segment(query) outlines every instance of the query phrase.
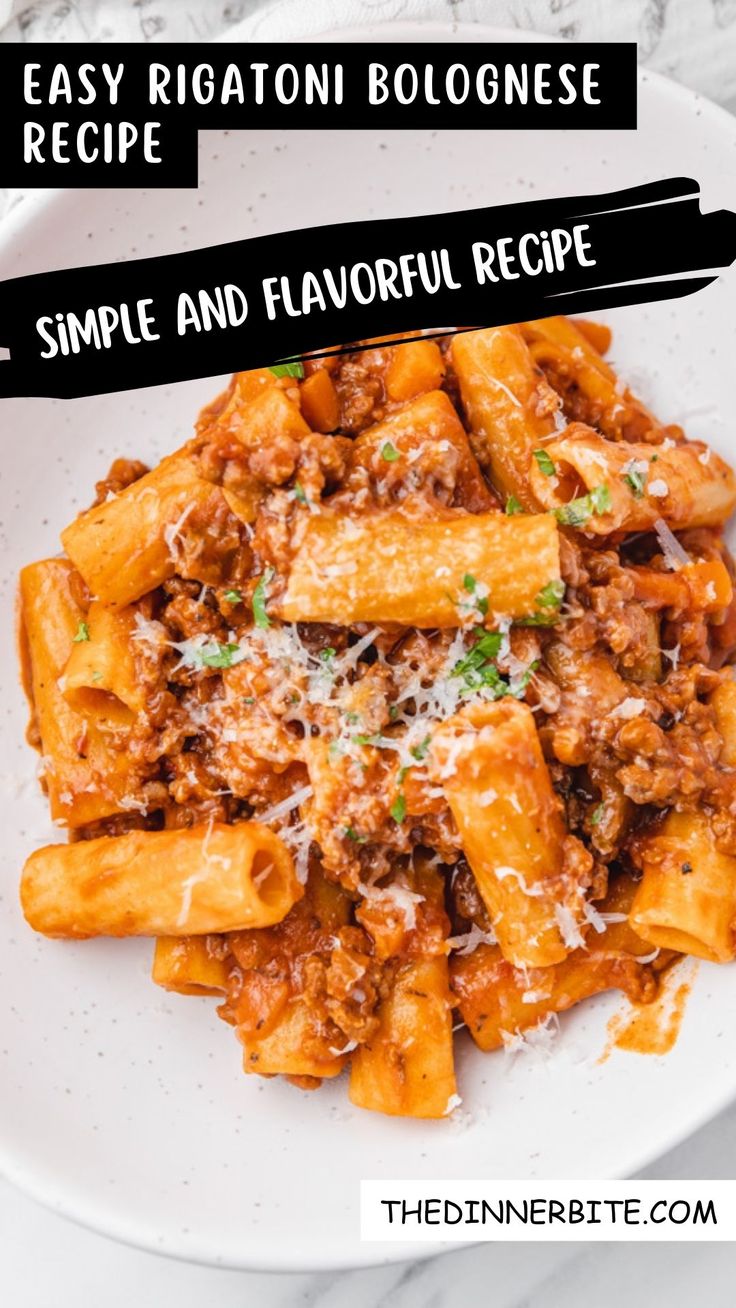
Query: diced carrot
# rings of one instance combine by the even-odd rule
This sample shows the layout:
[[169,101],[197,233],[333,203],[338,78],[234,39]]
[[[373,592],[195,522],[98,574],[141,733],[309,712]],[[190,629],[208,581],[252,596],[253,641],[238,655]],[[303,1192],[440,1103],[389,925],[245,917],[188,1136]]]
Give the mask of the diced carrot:
[[730,577],[724,564],[719,558],[684,566],[682,572],[686,574],[691,596],[691,605],[695,608],[701,608],[706,612],[711,612],[728,607],[733,597],[733,589]]
[[393,355],[387,371],[386,380],[386,389],[391,399],[399,401],[409,400],[425,392],[436,389],[440,386],[445,370],[441,351],[435,342],[428,340],[417,340],[394,347]]
[[312,430],[324,433],[332,432],[339,426],[340,410],[337,393],[328,372],[324,369],[319,369],[305,379],[300,388],[301,406],[303,415]]
[[597,352],[601,355],[605,355],[610,348],[612,337],[611,329],[604,325],[590,320],[576,318],[574,321],[575,325]]
[[634,578],[635,598],[651,607],[660,609],[669,608],[681,611],[691,608],[709,613],[728,607],[732,599],[733,589],[727,569],[720,559],[688,563],[677,571],[664,573],[648,567],[633,567],[629,570]]

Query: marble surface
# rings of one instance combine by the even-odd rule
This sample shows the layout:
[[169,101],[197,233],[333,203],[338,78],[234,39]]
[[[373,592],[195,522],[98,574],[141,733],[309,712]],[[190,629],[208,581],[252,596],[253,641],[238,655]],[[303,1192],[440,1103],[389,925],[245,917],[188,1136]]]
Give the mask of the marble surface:
[[[709,1308],[732,1305],[736,1252],[732,1245],[486,1245],[426,1261],[351,1273],[283,1276],[222,1271],[170,1261],[125,1247],[62,1220],[0,1181],[0,1301],[16,1308],[62,1308],[95,1303],[104,1308],[159,1308],[173,1301],[180,1308],[199,1308],[203,1302],[223,1308],[444,1308],[485,1303],[502,1308],[608,1308],[623,1301],[634,1308],[666,1300],[670,1308],[688,1308],[707,1284]],[[349,24],[424,17],[515,26],[578,39],[638,40],[643,62],[736,109],[736,0],[565,0],[279,0],[266,4],[253,0],[42,0],[32,4],[0,0],[0,24],[12,9],[0,40],[116,41],[209,40],[230,31],[238,39],[286,39]],[[736,1104],[642,1174],[653,1177],[733,1177],[736,1160]]]

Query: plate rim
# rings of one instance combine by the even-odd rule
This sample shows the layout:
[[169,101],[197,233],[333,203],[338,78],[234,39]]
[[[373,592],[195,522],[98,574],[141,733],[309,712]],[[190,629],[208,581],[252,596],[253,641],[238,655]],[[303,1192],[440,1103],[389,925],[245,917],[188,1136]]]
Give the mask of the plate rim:
[[[420,1262],[447,1252],[459,1252],[479,1244],[472,1240],[455,1243],[404,1242],[388,1245],[363,1242],[346,1257],[311,1254],[303,1247],[294,1257],[288,1250],[277,1264],[272,1257],[261,1261],[256,1251],[218,1253],[208,1240],[161,1248],[147,1227],[136,1224],[135,1217],[101,1216],[95,1209],[94,1200],[69,1200],[57,1188],[62,1178],[45,1174],[41,1167],[24,1164],[0,1142],[0,1176],[52,1212],[90,1231],[136,1249],[182,1261],[220,1269],[276,1273],[312,1273],[322,1271],[348,1271],[412,1261]],[[367,23],[332,29],[297,38],[297,42],[383,39],[393,44],[410,43],[421,32],[423,44],[428,33],[443,41],[504,41],[522,44],[545,42],[576,44],[562,37],[531,31],[470,22],[403,20],[399,22]],[[655,1141],[624,1168],[601,1180],[634,1176],[683,1142],[736,1100],[736,1077],[732,1086],[700,1101],[679,1130]],[[29,226],[45,218],[55,204],[79,195],[83,188],[30,188],[0,219],[0,257]],[[638,65],[638,83],[651,82],[659,94],[691,107],[696,106],[714,123],[714,129],[736,131],[736,116],[704,95],[660,73]],[[244,21],[217,39],[235,44]]]

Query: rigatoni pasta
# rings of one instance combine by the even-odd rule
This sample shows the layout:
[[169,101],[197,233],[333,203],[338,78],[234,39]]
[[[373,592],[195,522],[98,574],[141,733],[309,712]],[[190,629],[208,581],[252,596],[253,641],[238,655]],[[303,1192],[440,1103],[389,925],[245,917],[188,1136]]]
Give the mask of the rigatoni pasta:
[[291,562],[285,593],[275,609],[288,622],[332,621],[345,625],[362,622],[398,623],[425,628],[462,626],[470,614],[477,613],[481,622],[485,612],[502,612],[514,618],[537,614],[537,599],[547,587],[560,585],[557,527],[554,519],[543,515],[516,517],[449,512],[437,521],[420,525],[397,513],[374,514],[357,521],[347,516],[322,514],[308,522]]
[[736,722],[734,566],[722,530],[736,499],[735,474],[713,450],[652,414],[605,361],[611,332],[601,324],[555,318],[463,332],[445,340],[380,338],[323,359],[309,356],[242,373],[200,415],[193,437],[154,468],[119,458],[97,487],[96,501],[61,533],[67,557],[28,564],[20,581],[21,650],[32,715],[29,739],[37,748],[53,818],[70,839],[32,852],[21,877],[22,906],[31,927],[54,937],[147,935],[153,938],[152,980],[173,994],[215,996],[239,1043],[245,1073],[284,1077],[305,1090],[346,1073],[352,1104],[389,1115],[441,1120],[461,1103],[452,1030],[465,1025],[479,1049],[517,1048],[554,1029],[563,1012],[608,989],[644,1005],[657,997],[661,976],[685,954],[725,963],[736,953]]
[[215,824],[156,832],[131,831],[123,835],[40,848],[26,862],[21,883],[21,898],[26,918],[35,929],[49,936],[72,938],[143,935],[154,936],[193,935],[240,930],[249,926],[265,927],[281,920],[302,894],[290,854],[277,835],[260,823],[246,822],[231,825]]

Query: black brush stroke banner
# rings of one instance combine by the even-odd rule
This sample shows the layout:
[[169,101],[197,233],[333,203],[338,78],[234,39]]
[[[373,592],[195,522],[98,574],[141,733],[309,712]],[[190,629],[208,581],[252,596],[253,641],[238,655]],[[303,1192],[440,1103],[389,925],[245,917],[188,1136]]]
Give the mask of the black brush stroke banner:
[[[521,203],[438,215],[349,223],[259,237],[174,255],[37,274],[0,283],[0,345],[10,350],[10,359],[0,362],[0,395],[72,398],[186,380],[267,365],[299,354],[344,352],[350,342],[421,329],[434,333],[683,297],[701,289],[736,258],[736,214],[724,210],[701,214],[697,182],[677,177],[611,193]],[[267,318],[262,282],[267,278],[286,278],[297,302],[303,275],[348,266],[443,249],[447,252],[456,288],[443,283],[434,294],[414,282],[411,296],[321,308],[290,318],[279,303],[274,320]],[[471,252],[473,243],[510,240],[512,249],[523,234],[570,230],[581,224],[595,265],[584,267],[570,258],[563,269],[478,285]],[[158,340],[129,343],[118,329],[108,349],[82,344],[80,352],[43,359],[40,352],[49,349],[36,324],[72,314],[80,317],[102,305],[134,307],[139,300],[150,300]],[[182,292],[194,297],[231,283],[241,289],[249,304],[244,324],[177,334],[177,303]]]
[[[54,43],[0,45],[0,179],[5,187],[197,187],[197,134],[199,130],[287,129],[291,130],[508,129],[633,130],[637,122],[636,43],[464,43],[424,44],[311,42],[303,44],[262,43],[216,44],[203,48],[183,43],[104,45]],[[161,88],[171,103],[150,102],[151,73],[170,80]],[[242,80],[243,103],[229,95],[228,69],[235,69]],[[120,158],[119,129],[123,123],[137,135]],[[385,81],[371,90],[371,68],[386,69]],[[324,103],[315,88],[307,95],[311,67],[321,84]],[[111,157],[91,157],[96,147],[103,147],[108,130]],[[199,104],[192,84],[206,98],[211,80],[212,100]],[[515,77],[506,91],[506,69]]]

